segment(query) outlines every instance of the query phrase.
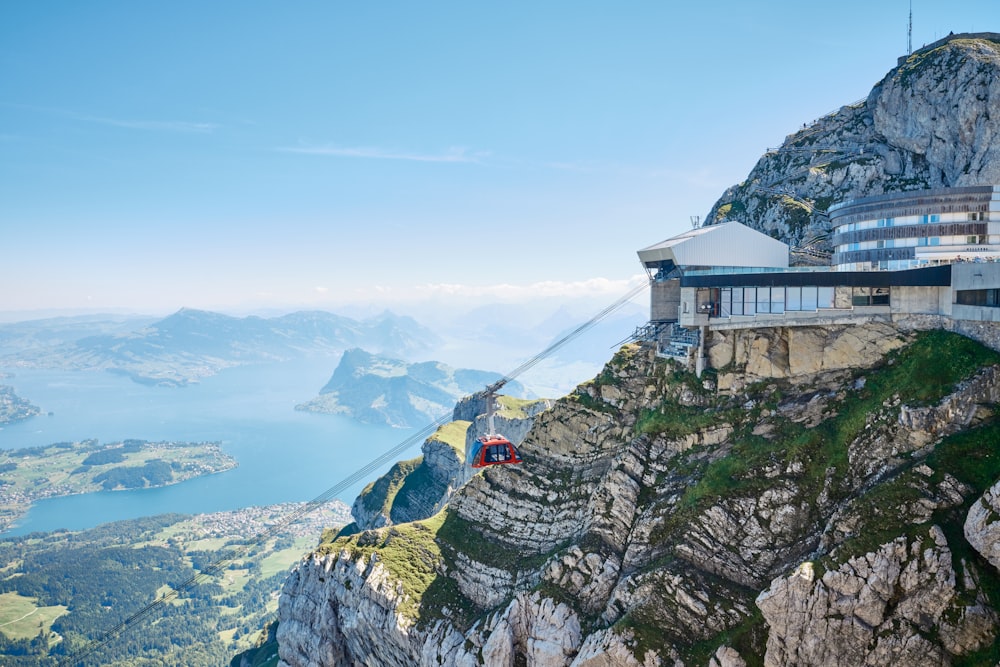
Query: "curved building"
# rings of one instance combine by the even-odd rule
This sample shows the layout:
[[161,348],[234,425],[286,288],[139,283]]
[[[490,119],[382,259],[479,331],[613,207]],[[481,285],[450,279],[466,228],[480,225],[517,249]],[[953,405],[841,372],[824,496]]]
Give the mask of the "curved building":
[[1000,185],[943,188],[887,194],[851,200],[831,207],[829,213],[833,232],[831,243],[835,250],[831,263],[839,270],[854,271],[906,269],[965,260],[979,261],[1000,259]]

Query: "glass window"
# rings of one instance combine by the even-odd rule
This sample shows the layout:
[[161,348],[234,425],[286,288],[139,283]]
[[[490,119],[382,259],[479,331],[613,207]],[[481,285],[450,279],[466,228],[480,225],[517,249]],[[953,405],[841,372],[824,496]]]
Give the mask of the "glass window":
[[930,246],[936,246],[940,245],[940,237],[930,237],[928,242]]
[[757,287],[756,290],[757,295],[756,308],[758,313],[770,313],[770,288],[766,287]]
[[834,308],[834,287],[818,287],[817,304],[818,308]]
[[813,311],[817,310],[817,287],[812,286],[810,287],[802,287],[802,311]]
[[786,301],[785,308],[789,311],[797,311],[801,310],[801,287],[788,287],[786,290]]
[[720,291],[720,316],[724,318],[729,318],[731,315],[732,288],[722,288]]
[[732,315],[743,315],[744,313],[743,297],[744,288],[732,288]]
[[771,287],[770,313],[777,314],[784,313],[785,309],[785,288],[781,287]]
[[744,297],[743,301],[744,309],[744,315],[749,315],[751,316],[756,314],[756,292],[755,288],[744,288]]

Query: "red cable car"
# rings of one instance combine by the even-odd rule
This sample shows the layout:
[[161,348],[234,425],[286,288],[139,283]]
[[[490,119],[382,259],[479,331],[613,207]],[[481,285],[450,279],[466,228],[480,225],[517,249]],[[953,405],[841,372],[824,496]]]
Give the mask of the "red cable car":
[[522,463],[522,459],[517,449],[509,440],[498,434],[492,434],[478,439],[474,442],[467,456],[467,462],[474,468],[480,468],[497,465]]
[[488,434],[476,439],[467,453],[467,463],[474,468],[482,468],[495,465],[514,464],[522,464],[522,459],[515,445],[502,435],[496,433],[494,429],[494,408],[495,392],[507,382],[506,378],[487,387],[485,391],[487,406],[487,422]]

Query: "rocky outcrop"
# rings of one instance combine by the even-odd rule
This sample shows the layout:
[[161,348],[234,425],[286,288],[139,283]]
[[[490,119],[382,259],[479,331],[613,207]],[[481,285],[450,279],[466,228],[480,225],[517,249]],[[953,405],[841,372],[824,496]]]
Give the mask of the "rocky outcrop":
[[[865,99],[832,112],[786,137],[781,146],[769,150],[758,162],[744,182],[728,189],[713,207],[706,220],[709,225],[731,219],[772,234],[794,246],[829,249],[822,237],[829,229],[826,212],[831,204],[851,199],[891,192],[950,186],[988,185],[1000,183],[1000,34],[955,35],[915,52],[885,76]],[[811,259],[809,254],[796,255],[803,261]]]
[[739,368],[740,374],[719,372],[719,383],[722,390],[739,389],[739,381],[754,382],[761,378],[814,378],[817,374],[856,368],[866,368],[881,360],[887,353],[902,346],[905,339],[898,329],[887,323],[870,323],[865,326],[847,325],[816,327],[750,328],[710,332],[706,347],[711,367],[716,369]]
[[[344,529],[345,534],[428,518],[438,513],[456,491],[471,478],[473,471],[465,462],[465,452],[474,440],[487,432],[486,417],[475,410],[487,410],[481,393],[460,400],[454,411],[455,420],[441,427],[423,443],[421,457],[395,464],[390,471],[365,488],[352,506],[353,524]],[[496,429],[517,445],[522,442],[538,414],[551,406],[552,402],[544,399],[527,400],[501,395],[496,398],[497,411],[494,420]],[[470,417],[474,422],[461,418]]]
[[993,567],[1000,569],[1000,481],[991,487],[974,503],[970,509],[963,527],[965,536],[968,541]]
[[[1000,457],[976,458],[986,444],[1000,442],[1000,424],[992,417],[1000,393],[997,357],[968,339],[941,332],[890,335],[875,322],[851,333],[867,367],[801,363],[792,375],[787,364],[757,364],[751,354],[733,355],[726,371],[734,378],[723,391],[721,376],[697,378],[639,346],[623,347],[600,375],[537,416],[521,447],[525,464],[487,469],[458,490],[441,513],[426,521],[371,530],[326,544],[289,579],[282,596],[279,637],[283,665],[370,664],[461,665],[739,665],[764,658],[770,664],[942,664],[993,649],[999,629],[991,590],[1000,589],[1000,573],[976,560],[958,529],[973,503],[1000,475]],[[828,339],[832,348],[848,334],[835,327],[801,331],[803,341]],[[767,341],[788,340],[783,330],[761,330]]]
[[765,665],[949,665],[952,656],[968,654],[992,643],[997,633],[997,617],[984,593],[979,589],[975,567],[964,561],[956,571],[945,534],[936,525],[912,538],[900,537],[818,576],[811,562],[803,564],[792,573],[778,578],[755,600],[769,627]]

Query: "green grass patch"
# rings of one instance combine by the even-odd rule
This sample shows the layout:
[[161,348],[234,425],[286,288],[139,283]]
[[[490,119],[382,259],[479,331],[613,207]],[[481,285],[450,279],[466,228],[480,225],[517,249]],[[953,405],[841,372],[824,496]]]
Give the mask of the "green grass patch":
[[0,593],[0,632],[10,639],[31,639],[38,636],[40,631],[46,634],[50,632],[53,621],[67,613],[68,607],[62,605],[44,606],[37,606],[35,598],[26,597],[14,592]]
[[928,525],[911,523],[905,509],[908,504],[918,500],[925,494],[917,486],[920,482],[913,470],[907,470],[893,479],[882,483],[854,502],[853,510],[861,519],[861,524],[852,536],[840,543],[836,549],[836,559],[829,556],[821,557],[816,565],[824,570],[834,570],[851,558],[866,553],[873,552],[881,546],[903,535],[911,539],[927,533]]
[[767,636],[767,625],[760,610],[751,604],[753,613],[741,623],[707,640],[697,642],[681,651],[685,664],[696,665],[707,665],[720,646],[729,646],[737,651],[746,663],[747,667],[763,667]]
[[1000,478],[1000,419],[995,419],[989,423],[971,430],[949,436],[942,441],[927,458],[927,464],[935,470],[935,478],[938,482],[946,471],[962,482],[974,488],[977,494],[981,494]]
[[[460,459],[464,461],[466,444],[466,437],[468,429],[471,425],[471,422],[463,420],[456,420],[440,426],[437,430],[429,439],[439,441],[446,444],[454,449],[458,455]],[[509,397],[501,396],[501,401]]]
[[[663,648],[665,640],[662,628],[657,620],[646,616],[641,608],[629,612],[613,625],[613,629],[620,635],[632,635],[632,640],[628,644],[633,654],[640,662],[645,663],[645,656],[652,651],[659,655],[659,650]],[[660,657],[666,659],[665,655]]]
[[539,567],[547,560],[549,554],[528,555],[516,549],[509,548],[487,539],[478,525],[464,519],[455,513],[449,512],[438,533],[439,539],[446,544],[450,545],[473,560],[487,566],[511,572]]
[[[734,433],[730,454],[708,464],[699,480],[688,488],[679,505],[679,515],[670,518],[665,527],[676,526],[691,518],[690,514],[726,496],[751,494],[770,482],[755,473],[768,463],[784,465],[796,460],[803,464],[804,472],[799,481],[807,494],[818,494],[829,467],[836,469],[835,479],[844,479],[847,473],[849,444],[863,432],[871,415],[884,409],[883,404],[897,395],[908,405],[933,404],[949,393],[957,383],[968,378],[984,366],[1000,362],[1000,355],[976,342],[956,334],[939,330],[919,333],[911,344],[891,353],[883,364],[867,373],[863,389],[848,392],[841,403],[830,405],[837,414],[813,428],[781,419],[774,419],[775,435],[772,439],[749,435],[744,428]],[[996,480],[997,476],[985,462],[997,463],[993,457],[1000,458],[986,443],[990,435],[984,432],[939,448],[941,457],[947,455],[956,460],[948,465],[957,468],[964,465],[970,476],[978,469],[990,470],[981,474],[981,479]],[[667,413],[662,416],[647,415],[636,425],[640,432],[685,433],[684,428],[675,425],[666,415],[673,413],[673,419],[681,420],[688,415],[680,406],[666,406]],[[701,421],[719,417],[702,414]],[[886,493],[901,491],[892,486]]]
[[318,548],[319,553],[332,553],[344,548],[349,549],[354,559],[369,558],[372,553],[379,553],[379,561],[402,587],[406,597],[397,611],[405,618],[417,620],[424,593],[439,575],[439,566],[442,560],[441,550],[435,539],[445,521],[446,513],[442,512],[428,519],[362,533],[346,538],[339,538]]
[[511,419],[526,419],[529,415],[528,407],[543,402],[543,399],[524,399],[506,395],[499,395],[497,398],[498,409],[496,415]]
[[388,515],[396,495],[405,481],[407,476],[415,470],[423,461],[422,456],[408,460],[398,462],[392,466],[387,473],[370,484],[361,492],[360,497],[363,507],[370,512],[376,512],[380,511]]
[[314,545],[313,541],[310,537],[298,538],[287,548],[271,552],[260,561],[260,578],[267,578],[280,573],[287,572],[293,566],[300,561],[303,555],[309,552]]
[[643,409],[639,416],[635,426],[636,433],[642,435],[661,435],[668,438],[677,438],[689,435],[703,429],[726,421],[726,414],[699,407],[685,406],[673,401],[665,401],[661,406],[655,409]]
[[892,352],[888,357],[888,365],[868,377],[863,394],[886,398],[898,393],[910,405],[930,404],[939,400],[953,389],[955,384],[969,377],[976,371],[985,366],[1000,363],[1000,354],[966,337],[941,330],[920,332],[912,344]]
[[248,569],[244,569],[232,567],[221,571],[219,575],[219,584],[227,594],[231,594],[241,591],[252,578]]

